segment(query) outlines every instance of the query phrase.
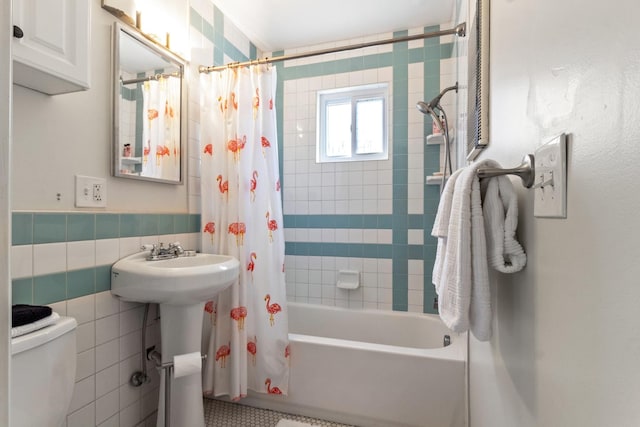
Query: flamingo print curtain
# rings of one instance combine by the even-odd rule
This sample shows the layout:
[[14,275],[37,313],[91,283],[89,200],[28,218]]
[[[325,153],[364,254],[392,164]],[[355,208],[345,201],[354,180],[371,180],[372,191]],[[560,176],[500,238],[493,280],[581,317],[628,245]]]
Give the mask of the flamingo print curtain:
[[245,397],[248,389],[271,394],[287,394],[289,366],[288,328],[284,271],[284,240],[278,159],[275,108],[276,69],[269,66],[257,65],[249,68],[229,69],[222,72],[201,75],[201,159],[202,242],[203,252],[233,255],[239,259],[241,267],[239,281],[218,295],[217,299],[207,303],[205,321],[211,326],[203,383],[205,394],[226,395],[235,400]]
[[142,86],[143,100],[143,127],[142,131],[143,151],[143,161],[140,176],[150,177],[175,181],[180,181],[180,99],[181,83],[179,78],[170,77],[157,80],[145,81]]

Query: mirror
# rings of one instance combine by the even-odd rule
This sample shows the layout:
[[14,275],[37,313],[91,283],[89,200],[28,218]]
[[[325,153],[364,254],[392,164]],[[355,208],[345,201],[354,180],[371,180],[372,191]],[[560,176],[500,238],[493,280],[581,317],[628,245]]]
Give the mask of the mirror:
[[148,40],[136,31],[115,22],[113,43],[114,49],[113,90],[113,175],[117,177],[129,178],[175,184],[180,184],[183,180],[183,141],[185,90],[184,85],[185,62],[176,55]]
[[[470,22],[470,27],[468,45],[468,78],[469,84],[467,118],[467,160],[472,160],[488,145],[489,139],[489,17],[490,13],[489,6],[490,0],[475,0],[475,10],[469,10]],[[474,6],[474,2],[470,2],[471,6]]]

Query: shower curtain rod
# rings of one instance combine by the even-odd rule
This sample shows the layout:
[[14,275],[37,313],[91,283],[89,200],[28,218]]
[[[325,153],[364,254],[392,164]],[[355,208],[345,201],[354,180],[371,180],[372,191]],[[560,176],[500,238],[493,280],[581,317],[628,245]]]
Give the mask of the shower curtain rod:
[[175,72],[173,73],[161,74],[157,74],[150,76],[138,78],[127,80],[120,79],[122,85],[126,85],[134,83],[138,83],[146,81],[155,80],[160,80],[164,78],[175,77],[181,77],[181,73],[179,72]]
[[369,47],[400,42],[423,39],[455,34],[459,37],[464,37],[466,34],[466,23],[464,22],[451,29],[432,32],[414,35],[357,44],[300,53],[296,54],[284,55],[276,57],[256,59],[243,62],[235,62],[220,66],[198,66],[199,73],[208,73],[214,71],[220,71],[229,68],[235,68],[239,67],[277,62],[327,54]]

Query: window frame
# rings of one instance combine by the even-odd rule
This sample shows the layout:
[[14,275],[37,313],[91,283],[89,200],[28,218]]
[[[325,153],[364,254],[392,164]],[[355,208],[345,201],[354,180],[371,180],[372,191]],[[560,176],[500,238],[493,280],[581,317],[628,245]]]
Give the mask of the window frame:
[[[388,129],[389,117],[389,83],[384,83],[371,84],[347,87],[335,89],[321,90],[317,91],[317,115],[316,138],[316,163],[330,163],[356,161],[387,160],[389,156],[389,133]],[[382,153],[357,154],[357,104],[360,100],[381,99],[383,104],[382,109]],[[349,102],[351,107],[351,154],[347,156],[327,156],[326,131],[327,106],[340,102]]]

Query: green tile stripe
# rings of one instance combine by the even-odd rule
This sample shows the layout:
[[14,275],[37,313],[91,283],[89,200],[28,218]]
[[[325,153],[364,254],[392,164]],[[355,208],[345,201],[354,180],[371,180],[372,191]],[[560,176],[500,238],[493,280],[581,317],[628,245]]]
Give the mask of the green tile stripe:
[[[407,200],[408,170],[408,74],[409,56],[408,41],[393,44],[393,116],[394,120],[392,132],[393,136],[393,161],[392,165],[393,197],[392,239],[394,246],[392,262],[393,279],[392,300],[392,309],[398,311],[408,311],[408,243],[407,239],[408,231],[408,205]],[[407,31],[394,32],[394,37],[402,37],[408,35]]]
[[111,274],[111,264],[90,268],[75,270],[12,280],[12,304],[48,304],[93,294],[99,292],[110,290],[111,286],[110,278]]
[[[195,9],[190,8],[190,25],[197,30],[208,40],[214,44],[214,65],[223,65],[225,54],[235,61],[246,61],[250,59],[238,48],[232,43],[224,37],[224,15],[218,8],[214,6],[213,24],[208,20],[200,15]],[[254,45],[250,43],[249,48],[250,48],[249,55],[253,58],[255,58],[257,51]]]
[[[425,248],[423,261],[424,275],[423,311],[427,313],[437,313],[433,306],[436,295],[431,278],[436,254],[437,240],[431,236],[431,232],[439,200],[439,186],[431,185],[425,185],[423,195],[424,223],[424,238]],[[443,57],[442,53],[447,51],[451,54],[452,48],[430,40],[430,43],[424,43],[424,75],[425,79],[424,90],[424,100],[427,101],[434,98],[440,92],[440,61]],[[440,147],[432,145],[428,146],[425,145],[423,162],[425,175],[430,175],[440,170]],[[432,134],[432,120],[430,116],[426,116],[424,122],[424,135]],[[425,31],[439,31],[439,26],[425,27]]]
[[[321,256],[344,257],[369,258],[394,259],[400,257],[406,260],[422,260],[425,255],[425,251],[431,251],[429,247],[421,245],[403,245],[381,244],[339,243],[301,242],[291,242],[287,241],[285,244],[285,255],[306,256]],[[400,271],[407,271],[407,262],[397,268]],[[394,270],[394,281],[396,276],[396,270]]]
[[96,240],[100,239],[200,232],[201,214],[152,214],[66,213],[37,213],[13,212],[12,217],[12,245],[16,246],[20,245],[54,243],[73,241]]

